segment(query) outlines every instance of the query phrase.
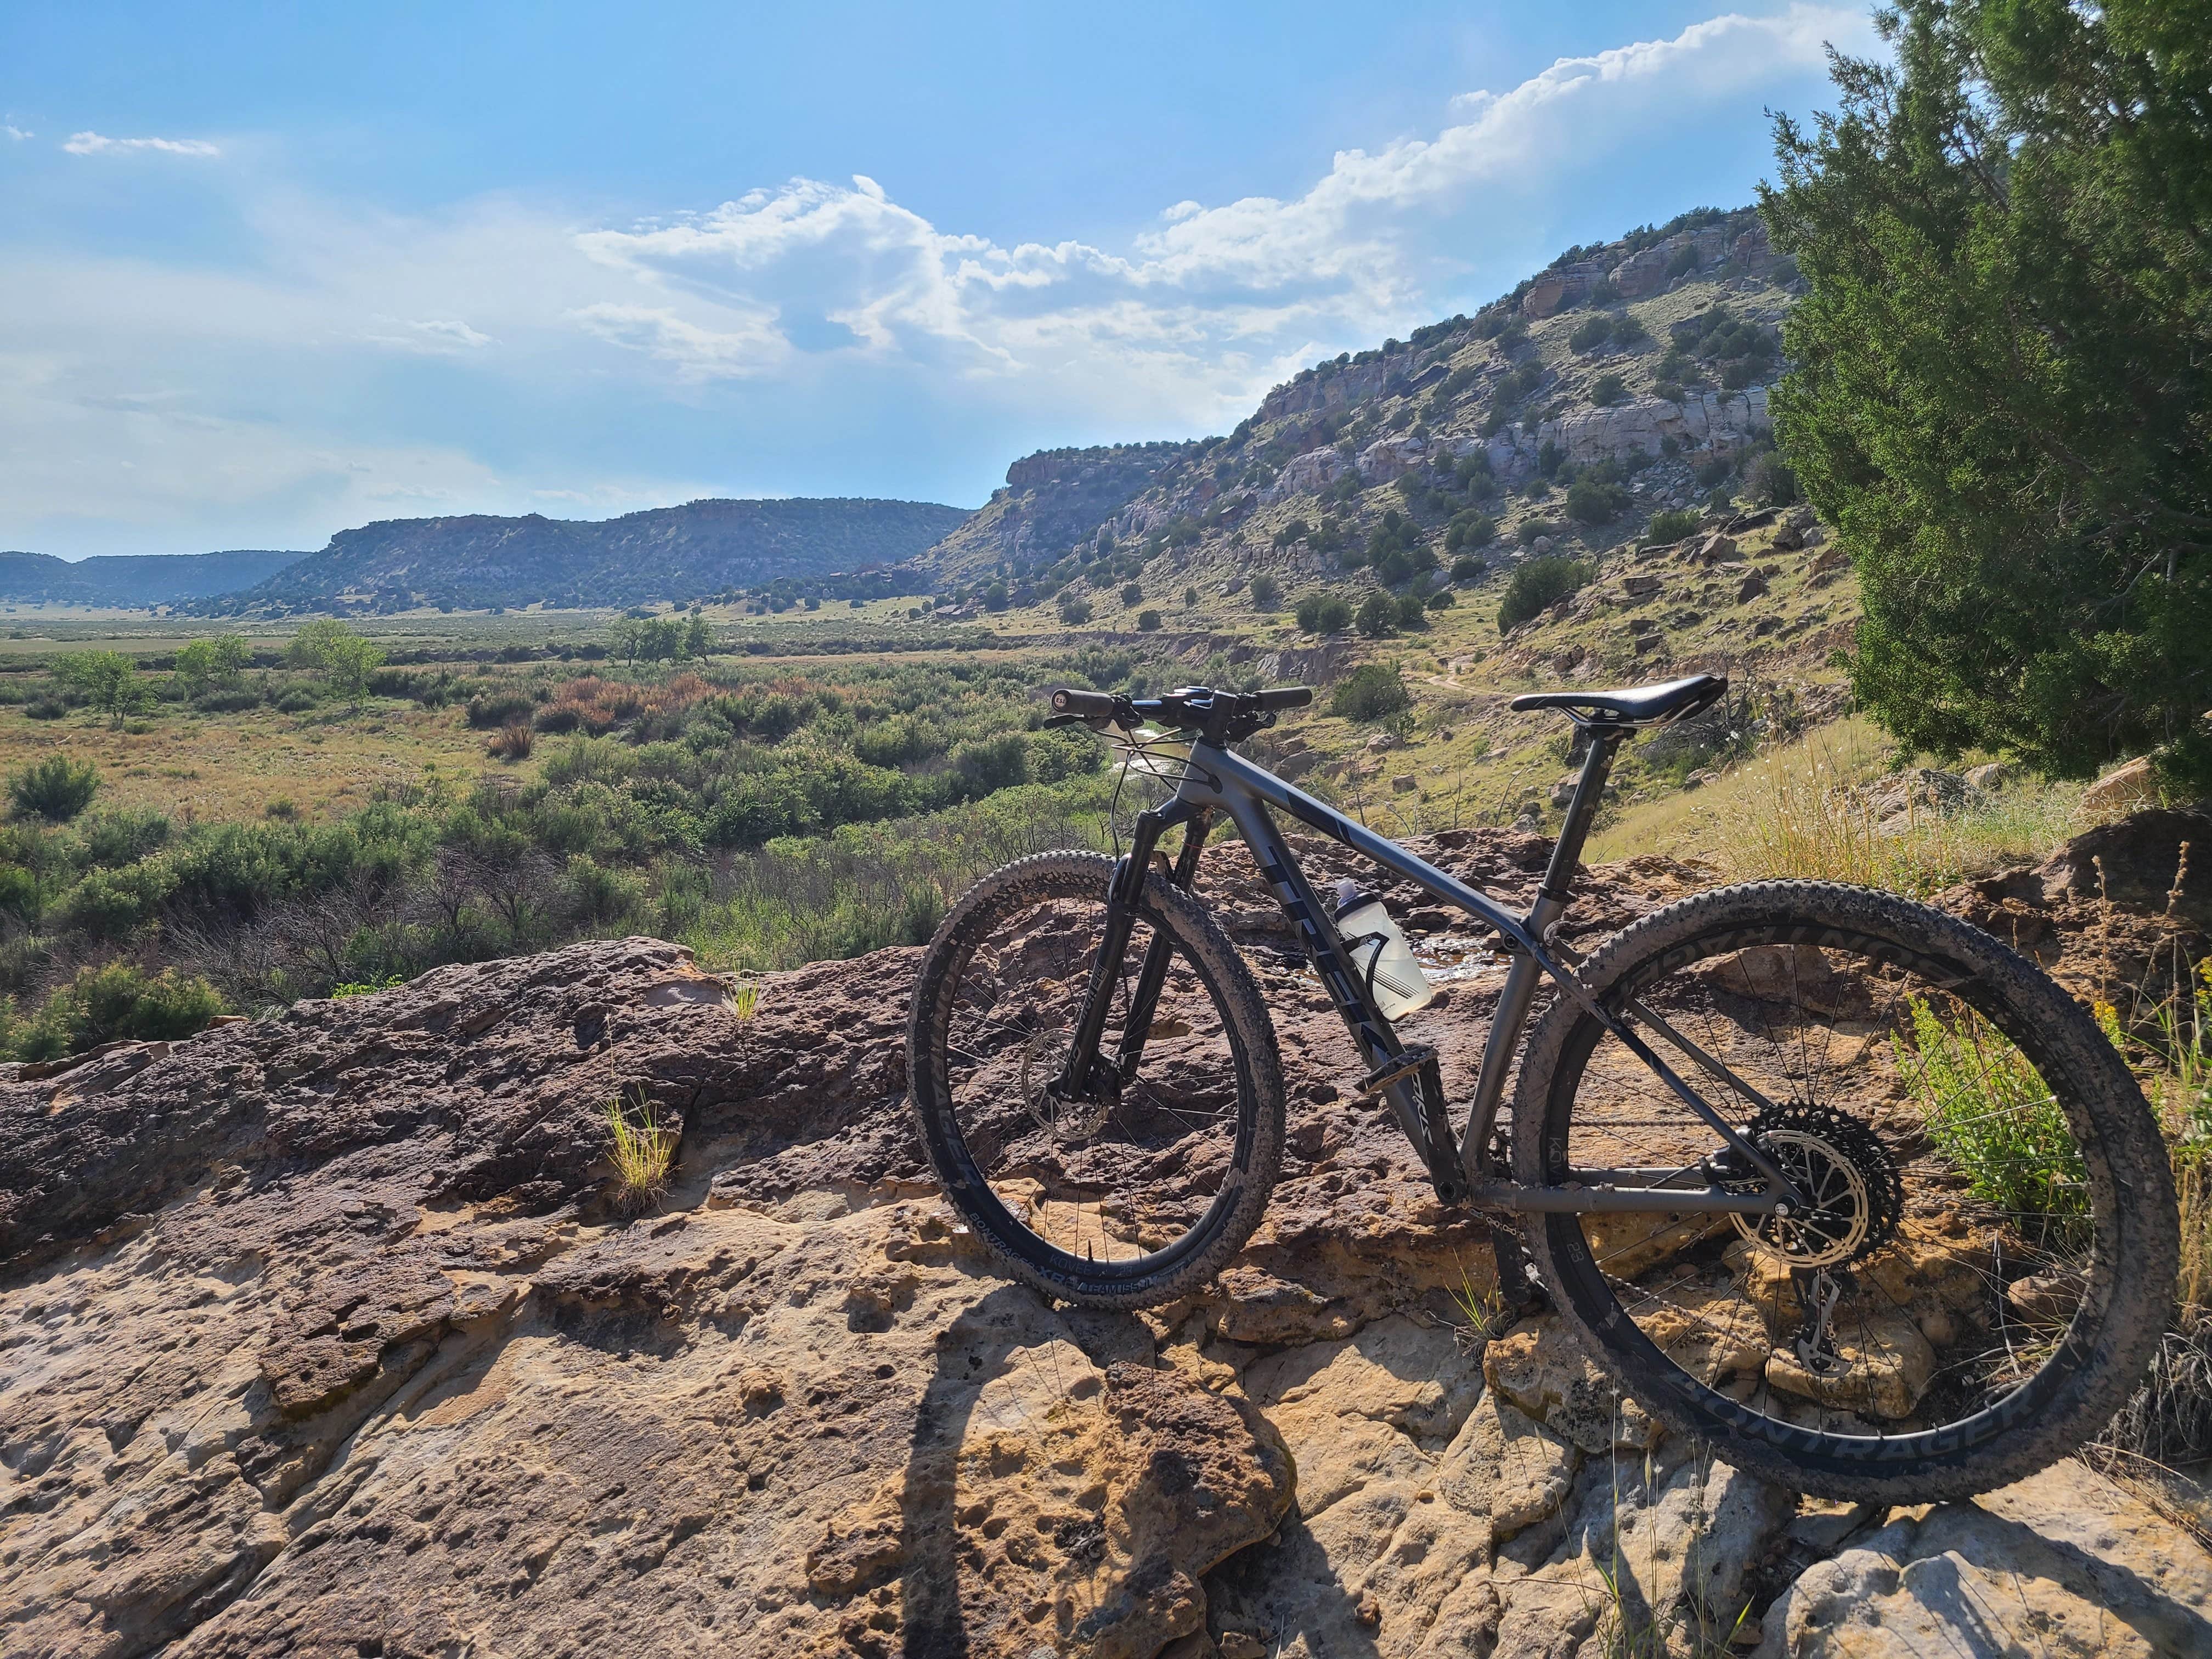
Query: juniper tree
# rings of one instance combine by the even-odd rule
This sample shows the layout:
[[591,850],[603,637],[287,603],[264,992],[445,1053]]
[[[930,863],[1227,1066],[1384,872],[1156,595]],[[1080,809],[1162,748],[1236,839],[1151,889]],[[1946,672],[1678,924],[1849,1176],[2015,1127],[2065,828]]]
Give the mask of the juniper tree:
[[2054,775],[2087,775],[2115,755],[2154,749],[2170,782],[2197,791],[2212,786],[2212,6],[2204,0],[2112,0],[2095,9],[2055,0],[1912,0],[1877,20],[1894,50],[1894,66],[1832,56],[1841,108],[1806,127],[1776,120],[1780,183],[1760,192],[1769,228],[1811,283],[1786,325],[1792,369],[1773,397],[1778,433],[1806,495],[1837,528],[1861,575],[1865,608],[1850,669],[1859,700],[1902,743],[1948,756],[1975,744],[2008,750]]

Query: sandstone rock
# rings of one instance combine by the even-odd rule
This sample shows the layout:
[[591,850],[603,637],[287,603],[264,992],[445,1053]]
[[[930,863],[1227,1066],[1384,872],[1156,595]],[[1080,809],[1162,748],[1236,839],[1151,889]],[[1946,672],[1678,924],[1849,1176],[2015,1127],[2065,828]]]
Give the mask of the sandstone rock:
[[1390,787],[1393,792],[1398,793],[1412,793],[1418,787],[1418,780],[1413,775],[1401,775],[1390,778]]
[[1744,577],[1735,590],[1735,602],[1740,605],[1766,595],[1770,588],[1765,577],[1755,573]]
[[2160,788],[2153,764],[2148,757],[2133,759],[2098,780],[2083,795],[2081,805],[2085,813],[2118,814],[2158,805]]
[[1640,601],[1656,596],[1661,589],[1662,584],[1658,577],[1646,574],[1627,574],[1619,579],[1619,586],[1626,595],[1632,599]]
[[1867,799],[1869,810],[1879,821],[1902,820],[1914,817],[1948,816],[1965,806],[1968,792],[1966,780],[1958,774],[1931,768],[1914,768],[1883,779],[1869,789]]
[[1994,761],[1970,768],[1964,774],[1964,780],[1970,790],[1983,793],[1993,793],[2008,787],[2015,781],[2016,770],[2010,763],[2003,761]]
[[2069,1462],[1972,1503],[1947,1504],[1893,1522],[1806,1574],[1768,1608],[1758,1659],[1884,1659],[1936,1653],[2073,1656],[2177,1656],[2212,1651],[2212,1555],[2100,1475]]
[[1520,1409],[1592,1455],[1619,1446],[1644,1449],[1658,1440],[1658,1426],[1607,1376],[1587,1361],[1572,1342],[1562,1337],[1552,1316],[1522,1324],[1486,1347],[1483,1370],[1491,1387]]

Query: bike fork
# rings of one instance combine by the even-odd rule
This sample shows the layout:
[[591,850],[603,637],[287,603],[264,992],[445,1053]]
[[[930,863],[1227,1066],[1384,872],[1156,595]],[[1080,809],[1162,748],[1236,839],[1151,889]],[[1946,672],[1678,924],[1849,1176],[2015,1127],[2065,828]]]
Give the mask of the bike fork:
[[1135,921],[1144,884],[1161,835],[1178,822],[1187,824],[1185,842],[1169,878],[1177,886],[1188,887],[1194,877],[1207,826],[1207,813],[1175,800],[1159,810],[1138,815],[1129,852],[1116,867],[1109,891],[1105,924],[1070,1052],[1052,1091],[1062,1099],[1090,1099],[1103,1090],[1115,1094],[1134,1071],[1166,974],[1173,945],[1164,933],[1155,938],[1149,946],[1125,1024],[1122,1052],[1118,1065],[1109,1066],[1098,1052]]

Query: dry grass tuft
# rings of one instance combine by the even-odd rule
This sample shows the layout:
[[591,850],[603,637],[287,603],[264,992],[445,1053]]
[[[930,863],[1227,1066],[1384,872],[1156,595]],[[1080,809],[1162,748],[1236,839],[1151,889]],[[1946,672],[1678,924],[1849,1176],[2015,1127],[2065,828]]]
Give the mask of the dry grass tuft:
[[1657,802],[1626,816],[1594,839],[1592,858],[1603,859],[1654,850],[1710,860],[1729,880],[1800,878],[1845,882],[1922,896],[2005,864],[2039,861],[2086,825],[2080,811],[2081,787],[2028,782],[2012,785],[1947,813],[1919,806],[1885,821],[1875,806],[1875,793],[1891,767],[1892,750],[1879,732],[1863,719],[1850,718],[1772,749],[1699,792]]
[[618,1209],[627,1212],[643,1211],[666,1192],[678,1132],[659,1126],[653,1103],[641,1097],[634,1109],[617,1098],[608,1103],[604,1110],[611,1137],[608,1157],[617,1176],[613,1200]]
[[520,720],[511,720],[491,736],[487,744],[487,751],[492,757],[510,762],[519,762],[528,758],[534,749],[534,734],[530,726]]

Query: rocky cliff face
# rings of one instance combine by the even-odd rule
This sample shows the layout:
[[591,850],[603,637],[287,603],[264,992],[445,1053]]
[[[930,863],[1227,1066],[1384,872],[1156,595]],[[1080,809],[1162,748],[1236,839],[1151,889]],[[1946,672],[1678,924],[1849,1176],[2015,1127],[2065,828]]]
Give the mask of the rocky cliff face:
[[1006,484],[975,515],[931,550],[931,560],[942,576],[953,580],[987,576],[1002,564],[1058,555],[1076,541],[1095,538],[1097,530],[1193,448],[1188,443],[1158,442],[1045,451],[1017,460],[1008,467]]
[[[0,1644],[10,1656],[740,1654],[1228,1656],[1599,1655],[1618,1607],[1661,1619],[1683,1648],[1697,1624],[1763,1633],[1765,1654],[2212,1651],[2212,1556],[2104,1478],[2070,1464],[1984,1501],[1892,1516],[1803,1504],[1665,1440],[1537,1319],[1486,1341],[1462,1304],[1491,1281],[1484,1229],[1437,1208],[1385,1116],[1347,1105],[1345,1045],[1322,1000],[1286,966],[1263,890],[1225,854],[1201,878],[1241,938],[1276,1007],[1293,1103],[1283,1185],[1246,1255],[1200,1299],[1139,1317],[1056,1308],[994,1277],[932,1195],[906,1125],[901,1023],[917,951],[898,949],[775,978],[750,1021],[672,945],[637,939],[434,973],[397,989],[0,1080]],[[1952,896],[2058,964],[2086,974],[2160,948],[2190,918],[2166,902],[2082,895],[2064,861]],[[608,1207],[604,1107],[647,1100],[682,1137],[672,1190],[642,1217]],[[1697,883],[1697,871],[1650,859],[1600,871],[1566,932],[1583,944]],[[1431,856],[1509,895],[1526,895],[1545,844],[1500,830],[1435,837]],[[1420,1022],[1455,1085],[1470,1074],[1495,979],[1455,982]],[[2099,844],[2103,868],[2150,868],[2209,825],[2191,818]]]

